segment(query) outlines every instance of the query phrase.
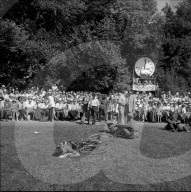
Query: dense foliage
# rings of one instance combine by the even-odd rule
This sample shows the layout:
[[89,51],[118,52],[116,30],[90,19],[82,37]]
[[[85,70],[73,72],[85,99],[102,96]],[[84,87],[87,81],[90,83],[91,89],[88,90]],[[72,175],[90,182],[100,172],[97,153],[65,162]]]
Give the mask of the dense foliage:
[[172,12],[170,7],[166,6],[164,10],[166,15],[166,21],[164,29],[164,36],[162,45],[159,54],[159,58],[160,64],[157,66],[159,67],[158,80],[162,88],[163,85],[164,90],[171,90],[175,92],[177,91],[181,92],[190,91],[191,89],[191,2],[188,0],[180,3],[175,14]]
[[[173,74],[178,74],[182,82],[187,82],[187,88],[188,90],[190,78],[188,72],[185,68],[189,65],[188,41],[183,42],[182,32],[176,28],[183,27],[189,41],[188,31],[190,26],[184,22],[190,21],[189,13],[189,7],[184,12],[185,3],[181,4],[178,9],[175,17],[170,17],[166,9],[165,16],[157,12],[157,4],[155,0],[93,0],[26,0],[19,0],[3,17],[0,21],[0,41],[1,63],[0,82],[7,85],[18,86],[22,88],[29,86],[50,87],[54,82],[66,89],[84,90],[85,87],[89,90],[97,90],[107,92],[112,89],[119,90],[130,89],[132,78],[132,71],[135,63],[140,57],[145,56],[150,57],[158,66],[158,74],[160,73],[161,78],[158,77],[159,84],[167,89],[171,88],[166,80],[170,70],[171,63],[176,64],[181,63],[181,70],[176,70]],[[166,44],[171,41],[169,36],[179,38],[177,46],[182,46],[179,51],[179,58],[174,58],[176,62],[171,58],[170,63],[166,56],[173,43]],[[164,38],[164,32],[169,34]],[[158,58],[159,47],[160,48],[159,59]],[[183,54],[186,49],[187,55]],[[174,35],[178,30],[179,34]]]

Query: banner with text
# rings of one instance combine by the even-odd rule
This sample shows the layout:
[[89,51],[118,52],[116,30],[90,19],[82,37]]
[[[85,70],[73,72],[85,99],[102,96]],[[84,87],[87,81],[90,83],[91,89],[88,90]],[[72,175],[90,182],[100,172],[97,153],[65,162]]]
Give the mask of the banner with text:
[[149,85],[137,84],[133,84],[133,90],[138,91],[156,91],[156,85]]

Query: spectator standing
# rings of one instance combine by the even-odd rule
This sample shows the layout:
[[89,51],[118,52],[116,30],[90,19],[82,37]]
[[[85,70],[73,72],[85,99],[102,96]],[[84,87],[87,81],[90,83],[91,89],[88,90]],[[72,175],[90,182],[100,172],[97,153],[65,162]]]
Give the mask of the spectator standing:
[[99,121],[101,121],[101,116],[103,115],[104,120],[107,121],[108,117],[107,119],[107,99],[106,95],[104,95],[100,98],[100,102],[99,115]]
[[4,114],[4,104],[3,97],[0,97],[0,121],[2,121]]
[[36,102],[33,107],[34,111],[34,120],[38,120],[38,121],[42,118],[41,115],[41,110],[39,105],[40,103],[40,102],[37,98]]
[[96,95],[95,94],[91,95],[93,96],[92,100],[89,102],[89,106],[88,106],[91,110],[91,114],[93,118],[93,120],[92,124],[95,124],[97,115],[97,112],[99,108],[100,102],[99,104],[99,100],[98,100]]
[[9,118],[9,117],[11,114],[11,103],[9,99],[5,99],[4,106],[4,115],[7,122]]
[[120,95],[118,102],[119,106],[119,109],[118,107],[119,113],[118,124],[125,124],[125,103],[126,105],[125,98],[125,97],[121,92]]
[[81,123],[84,124],[85,120],[88,110],[88,101],[87,97],[83,97],[82,102],[82,110]]
[[[26,111],[27,119],[30,119],[34,120],[34,105],[35,105],[33,101],[32,103],[32,99],[33,98],[29,97],[27,103],[26,101],[26,105],[25,108],[26,106]],[[30,118],[29,114],[30,115],[32,115],[32,118]]]
[[114,109],[113,103],[111,97],[107,103],[107,119],[112,121],[113,119],[113,107]]
[[136,100],[137,96],[134,94],[132,94],[131,96],[130,94],[129,101],[128,107],[129,106],[128,112],[129,112],[128,117],[128,121],[129,123],[129,118],[133,117],[133,115],[135,111],[136,104]]
[[13,98],[11,106],[12,120],[15,121],[15,120],[18,121],[19,113],[19,106],[18,102],[14,99]]
[[62,121],[64,117],[63,116],[63,104],[61,98],[59,98],[59,99],[55,105],[55,114],[56,120],[61,120],[62,118]]
[[24,102],[22,98],[21,101],[19,103],[19,119],[26,120],[27,119],[26,106],[25,102]]
[[54,122],[55,110],[55,106],[54,97],[53,97],[51,92],[49,90],[48,99],[48,110],[49,112],[48,117],[48,121]]
[[156,109],[157,118],[157,122],[161,123],[162,115],[162,110],[161,103],[158,103]]

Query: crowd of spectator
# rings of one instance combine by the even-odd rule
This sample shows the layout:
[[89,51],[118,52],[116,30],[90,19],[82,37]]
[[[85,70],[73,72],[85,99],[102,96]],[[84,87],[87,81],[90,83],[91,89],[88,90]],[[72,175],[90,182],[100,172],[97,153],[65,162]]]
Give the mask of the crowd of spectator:
[[[74,91],[67,92],[59,90],[55,84],[51,89],[46,90],[33,87],[29,89],[20,91],[16,88],[8,88],[2,85],[0,89],[0,120],[9,121],[7,120],[18,121],[32,120],[37,121],[53,121],[57,120],[62,121],[66,120],[71,121],[81,120],[82,125],[86,121],[90,124],[94,124],[98,121],[119,121],[121,111],[119,106],[124,105],[124,107],[128,107],[128,102],[131,95],[135,95],[135,103],[133,111],[133,118],[138,121],[147,122],[165,122],[167,118],[179,119],[182,123],[189,123],[191,120],[191,94],[188,92],[181,96],[178,92],[173,95],[170,91],[167,93],[163,92],[160,96],[156,97],[150,92],[139,92],[133,93],[133,91],[124,91],[123,93],[113,92],[108,94],[104,94],[91,92],[72,92]],[[123,102],[119,101],[122,95]]]

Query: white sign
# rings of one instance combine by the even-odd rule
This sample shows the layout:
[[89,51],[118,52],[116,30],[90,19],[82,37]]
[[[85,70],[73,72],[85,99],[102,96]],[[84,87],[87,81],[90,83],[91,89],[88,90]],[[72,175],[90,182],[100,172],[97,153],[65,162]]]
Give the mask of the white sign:
[[137,84],[133,84],[133,90],[138,91],[155,91],[156,89],[156,85],[149,85]]

